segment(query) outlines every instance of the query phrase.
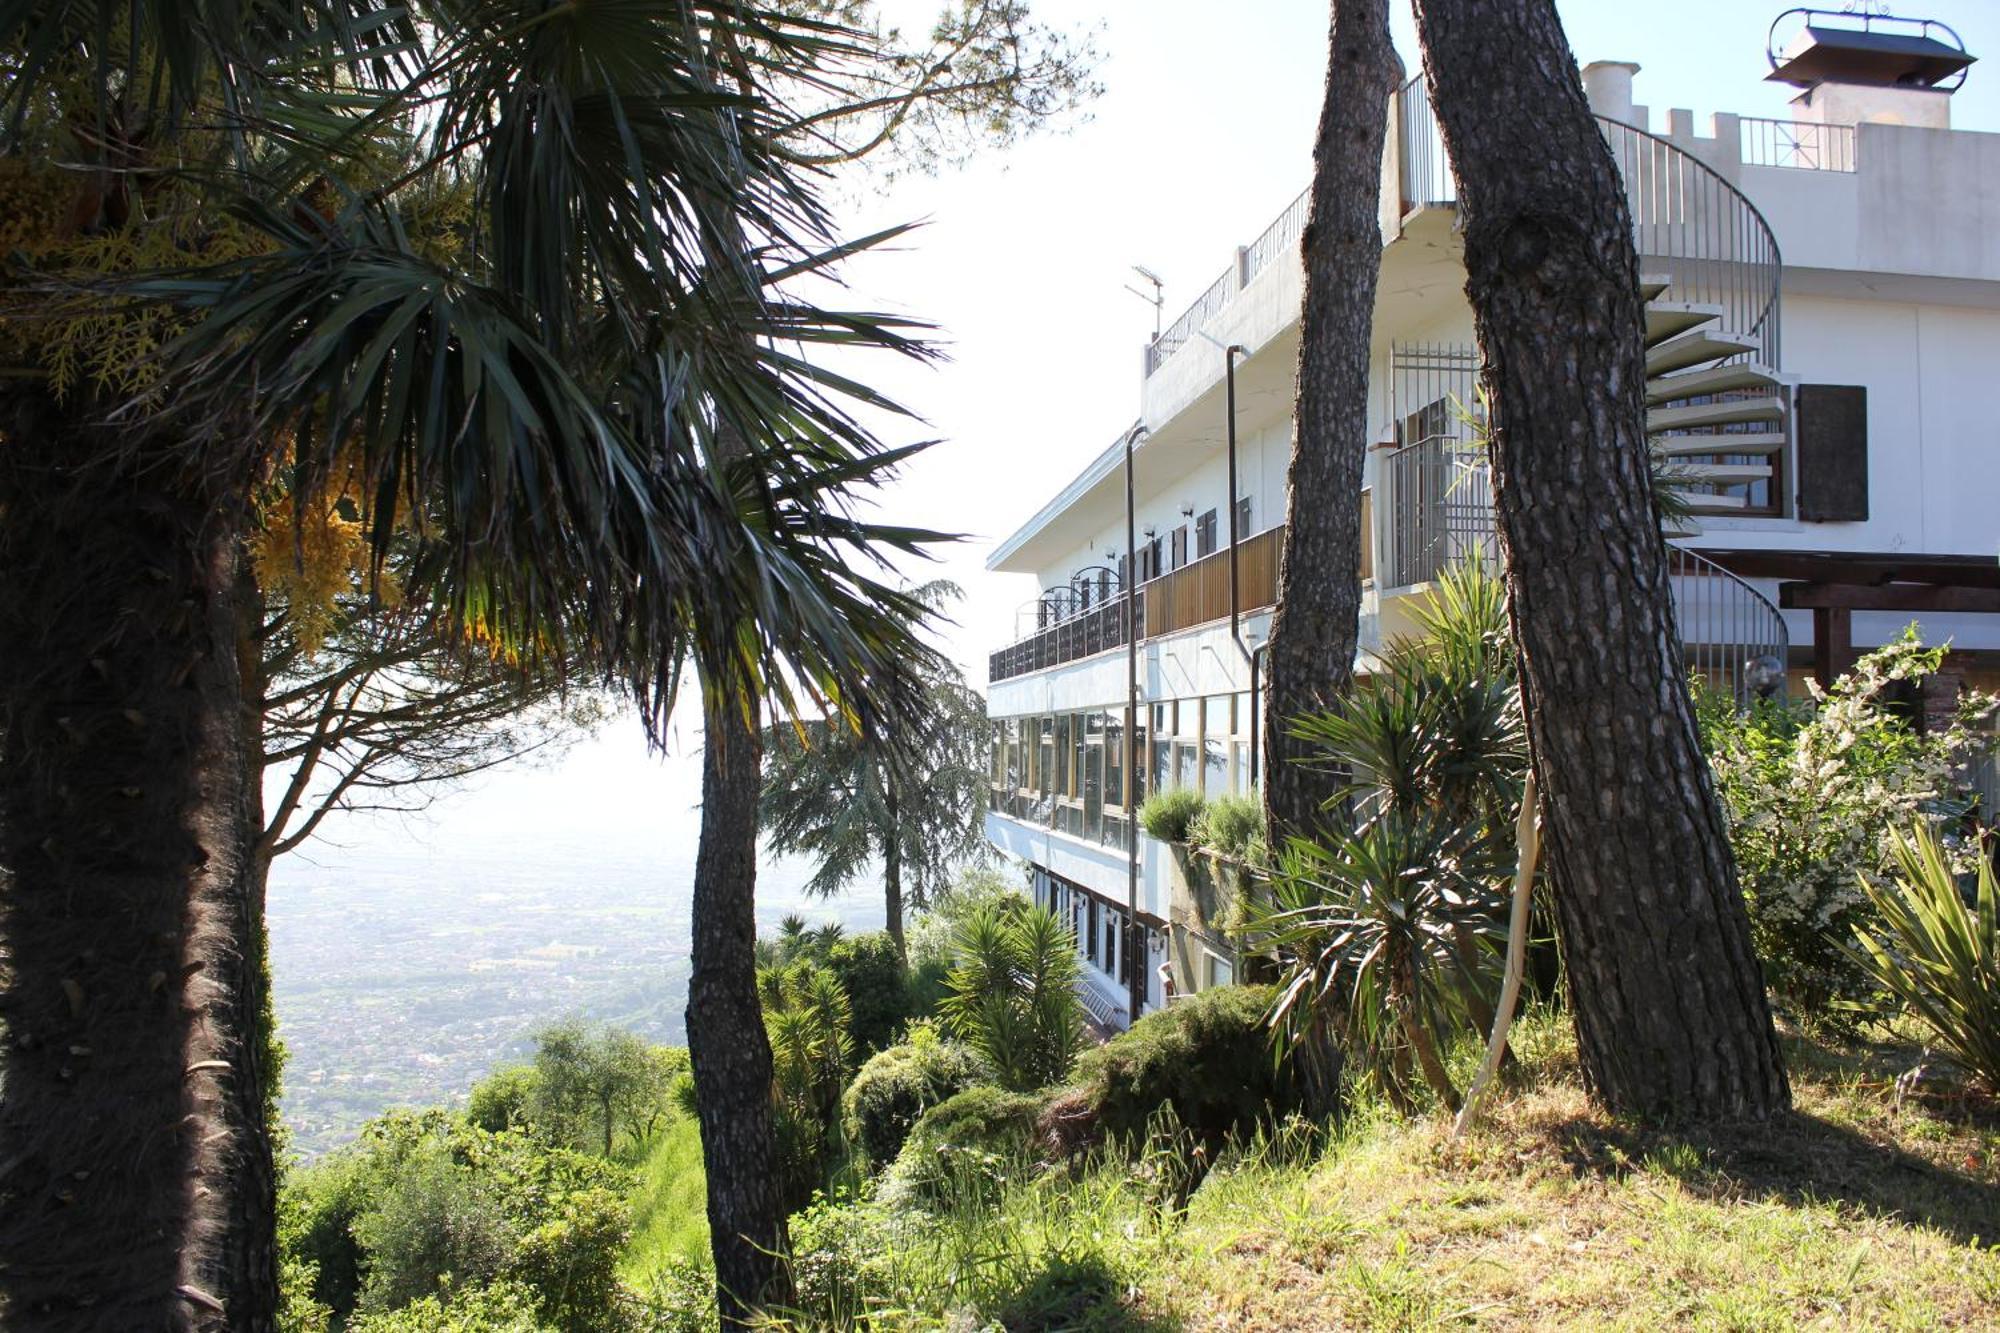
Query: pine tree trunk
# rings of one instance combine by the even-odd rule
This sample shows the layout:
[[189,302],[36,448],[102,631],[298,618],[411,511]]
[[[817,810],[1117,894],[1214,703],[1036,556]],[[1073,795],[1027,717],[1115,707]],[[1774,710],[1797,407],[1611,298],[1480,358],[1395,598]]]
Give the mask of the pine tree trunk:
[[723,1325],[741,1326],[764,1304],[788,1300],[788,1274],[780,1257],[786,1250],[772,1106],[772,1057],[756,989],[754,900],[761,739],[727,698],[711,706],[705,721],[701,828],[694,883],[692,962],[687,1027],[706,1174],[708,1215]]
[[901,872],[900,813],[893,782],[885,783],[884,801],[888,824],[884,841],[884,874],[886,925],[900,959],[907,965],[907,953],[904,928],[904,903]]
[[0,1005],[8,1036],[0,1050],[0,1325],[62,1330],[271,1329],[276,1323],[274,1166],[264,1114],[265,1056],[262,925],[250,855],[256,815],[236,609],[244,492],[222,481],[186,476],[173,449],[130,434],[116,441],[33,389],[0,396],[0,853],[10,879],[0,899]]
[[1333,705],[1349,686],[1357,645],[1361,566],[1360,493],[1365,454],[1372,314],[1382,249],[1377,207],[1389,95],[1401,74],[1388,33],[1386,0],[1333,0],[1326,94],[1315,147],[1312,198],[1302,243],[1306,273],[1297,377],[1296,433],[1288,473],[1288,509],[1276,609],[1270,633],[1264,731],[1264,800],[1274,840],[1309,830],[1336,787],[1328,776],[1293,762],[1299,750],[1287,729],[1301,713]]
[[1581,93],[1577,70],[1550,0],[1418,0],[1429,82],[1458,180],[1471,299],[1493,404],[1494,482],[1521,682],[1582,1062],[1589,1087],[1611,1109],[1670,1120],[1769,1115],[1790,1097],[1721,814],[1695,728],[1649,475],[1643,399],[1642,306],[1632,228],[1619,175]]

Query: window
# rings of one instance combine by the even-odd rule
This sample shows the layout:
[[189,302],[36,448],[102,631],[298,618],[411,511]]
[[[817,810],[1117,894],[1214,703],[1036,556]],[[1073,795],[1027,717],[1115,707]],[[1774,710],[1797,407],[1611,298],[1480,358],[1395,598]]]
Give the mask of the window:
[[1086,895],[1085,929],[1082,936],[1085,946],[1086,955],[1093,964],[1099,963],[1099,947],[1101,909],[1097,898]]
[[1233,962],[1214,953],[1204,950],[1204,968],[1203,989],[1232,985],[1234,980],[1234,969]]
[[1201,740],[1202,768],[1198,782],[1205,794],[1211,797],[1227,793],[1230,789],[1230,768],[1228,760],[1228,747],[1235,730],[1234,715],[1234,695],[1217,695],[1204,699],[1202,710],[1204,717]]
[[1125,753],[1126,735],[1123,717],[1115,712],[1105,716],[1103,744],[1104,764],[1103,803],[1107,808],[1122,809],[1126,804],[1125,781]]
[[1177,570],[1188,564],[1188,527],[1184,524],[1174,529],[1171,535],[1172,557],[1172,568]]
[[1150,771],[1152,788],[1158,792],[1172,787],[1172,750],[1175,727],[1175,703],[1170,702],[1152,705],[1152,723],[1150,735]]
[[1239,497],[1236,503],[1237,523],[1237,531],[1239,539],[1252,535],[1251,520],[1252,511],[1250,496]]
[[1249,793],[1257,779],[1252,770],[1251,755],[1254,748],[1256,721],[1252,715],[1251,696],[1247,691],[1235,695],[1231,751],[1231,772],[1232,790],[1241,793]]
[[1122,915],[1114,909],[1106,908],[1103,914],[1102,931],[1102,970],[1116,976],[1119,971],[1118,964],[1119,946],[1122,929]]
[[1195,522],[1196,551],[1197,557],[1205,557],[1215,552],[1217,548],[1217,510],[1211,509],[1202,514]]
[[1083,755],[1083,791],[1084,813],[1083,836],[1094,841],[1101,837],[1103,812],[1103,784],[1105,753],[1104,734],[1105,714],[1094,712],[1083,717],[1084,750]]

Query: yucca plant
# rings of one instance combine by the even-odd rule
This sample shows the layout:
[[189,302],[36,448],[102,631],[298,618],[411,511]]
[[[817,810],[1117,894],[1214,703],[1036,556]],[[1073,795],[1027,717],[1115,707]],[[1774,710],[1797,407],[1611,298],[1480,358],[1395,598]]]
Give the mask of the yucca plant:
[[788,1209],[800,1208],[822,1184],[839,1148],[839,1112],[841,1093],[853,1068],[850,1000],[836,976],[809,958],[759,971],[758,989],[772,1051],[774,1116],[780,1171],[780,1187]]
[[2000,890],[1990,855],[1980,855],[1973,901],[1969,904],[1937,834],[1925,823],[1917,822],[1908,837],[1896,834],[1893,854],[1897,871],[1889,883],[1878,885],[1864,876],[1859,879],[1881,922],[1881,933],[1857,927],[1856,961],[1893,1001],[1930,1031],[1931,1043],[1995,1093],[2000,1093],[2000,939]]
[[1051,911],[1042,907],[982,905],[961,923],[953,938],[954,963],[949,974],[942,1015],[954,1034],[988,1062],[1002,1087],[1023,1093],[1059,1082],[1070,1072],[1086,1031],[1077,988],[1081,973],[1073,932]]
[[1413,1108],[1410,1064],[1446,1107],[1456,1110],[1460,1097],[1444,1065],[1443,1046],[1452,1033],[1469,1026],[1472,1004],[1488,990],[1496,972],[1504,896],[1498,888],[1500,847],[1477,825],[1454,821],[1435,812],[1392,809],[1348,835],[1324,829],[1317,840],[1293,839],[1272,875],[1270,898],[1249,904],[1248,928],[1289,965],[1272,1012],[1273,1027],[1290,1046],[1311,1046],[1313,1037],[1338,1032],[1354,1072],[1377,1083],[1400,1107]]

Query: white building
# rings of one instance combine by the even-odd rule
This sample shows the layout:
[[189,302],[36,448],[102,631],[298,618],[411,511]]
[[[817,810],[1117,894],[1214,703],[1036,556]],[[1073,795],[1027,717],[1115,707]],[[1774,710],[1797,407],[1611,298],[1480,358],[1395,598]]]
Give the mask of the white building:
[[[1718,115],[1699,133],[1689,111],[1669,111],[1662,126],[1632,99],[1636,65],[1606,61],[1583,70],[1584,86],[1627,184],[1648,300],[1649,431],[1684,470],[1698,518],[1670,544],[1679,618],[1691,668],[1735,690],[1842,668],[1855,652],[1893,637],[1913,618],[1957,647],[1940,693],[2000,666],[2000,422],[1991,389],[2000,372],[2000,135],[1950,128],[1951,92],[1971,61],[1936,25],[1820,16],[1774,62],[1774,78],[1800,85],[1791,121]],[[1302,281],[1297,245],[1307,202],[1302,195],[1144,352],[1142,415],[990,556],[988,568],[1035,578],[1013,642],[992,653],[987,703],[996,731],[989,839],[1033,865],[1038,896],[1075,919],[1099,1018],[1118,1025],[1131,1019],[1127,918],[1143,926],[1142,1007],[1163,1003],[1162,962],[1182,993],[1232,978],[1237,958],[1189,898],[1185,866],[1142,832],[1128,852],[1130,811],[1145,792],[1177,784],[1247,792],[1258,778],[1253,655],[1267,628],[1285,507]],[[1383,253],[1374,324],[1370,452],[1364,477],[1362,654],[1407,627],[1406,606],[1444,564],[1494,544],[1490,492],[1471,423],[1477,362],[1452,180],[1421,79],[1393,98],[1381,181]],[[1128,439],[1137,639],[1139,774],[1126,770]],[[1231,495],[1226,365],[1234,348],[1236,487]],[[1232,633],[1229,590],[1233,562],[1241,614]]]

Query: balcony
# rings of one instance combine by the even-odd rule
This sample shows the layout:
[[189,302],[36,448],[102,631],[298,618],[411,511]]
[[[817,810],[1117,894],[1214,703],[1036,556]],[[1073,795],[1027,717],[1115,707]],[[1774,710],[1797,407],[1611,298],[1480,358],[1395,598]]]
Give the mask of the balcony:
[[[1032,627],[1021,639],[989,656],[989,683],[1045,670],[1123,647],[1127,642],[1125,611],[1127,600],[1106,571],[1086,571],[1072,585],[1047,591],[1021,610],[1021,620]],[[1226,618],[1229,613],[1229,553],[1227,547],[1141,585],[1136,600],[1139,638],[1155,638]],[[1238,609],[1248,612],[1275,604],[1278,562],[1285,530],[1280,525],[1238,542]]]

